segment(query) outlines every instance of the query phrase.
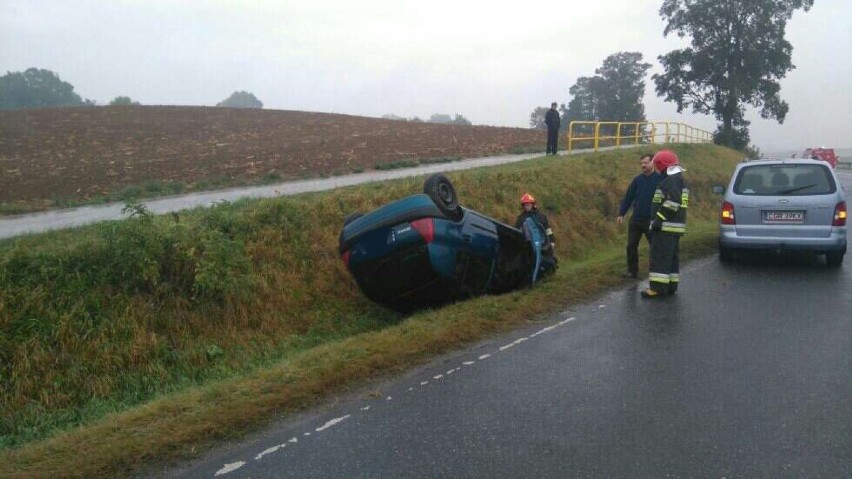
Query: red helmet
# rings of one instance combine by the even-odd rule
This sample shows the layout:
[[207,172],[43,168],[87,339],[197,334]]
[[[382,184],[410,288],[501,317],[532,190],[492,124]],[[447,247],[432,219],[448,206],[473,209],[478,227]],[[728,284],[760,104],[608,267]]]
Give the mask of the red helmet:
[[655,154],[652,161],[656,169],[660,172],[665,171],[668,167],[678,165],[679,161],[677,155],[673,151],[669,150],[661,150]]
[[528,203],[535,204],[536,202],[535,198],[530,194],[526,193],[522,195],[520,202],[522,205]]

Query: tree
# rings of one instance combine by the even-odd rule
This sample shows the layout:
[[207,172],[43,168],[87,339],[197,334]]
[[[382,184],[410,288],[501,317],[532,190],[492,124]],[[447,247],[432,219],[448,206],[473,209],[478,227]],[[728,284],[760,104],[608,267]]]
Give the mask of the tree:
[[[645,113],[642,101],[645,90],[645,76],[652,65],[642,62],[643,56],[638,52],[618,52],[607,57],[600,68],[596,69],[594,77],[580,77],[569,90],[572,98],[564,112],[563,123],[567,126],[571,120],[582,121],[609,121],[640,122],[645,120]],[[577,129],[577,133],[589,134],[593,133],[592,127],[583,125]],[[628,135],[634,134],[630,127],[621,129],[621,134]]]
[[651,65],[643,62],[643,55],[638,52],[619,52],[607,57],[600,68],[594,71],[602,80],[603,97],[600,102],[601,119],[613,121],[645,121],[644,106],[642,102],[645,91],[645,83],[644,79]]
[[530,114],[530,118],[529,123],[530,127],[535,129],[544,130],[547,128],[545,121],[545,116],[548,110],[548,107],[536,107],[534,111]]
[[139,105],[139,102],[132,101],[131,97],[125,96],[116,96],[108,105],[117,106],[122,106]]
[[0,79],[0,109],[13,109],[26,108],[49,107],[81,106],[95,103],[89,100],[83,101],[79,95],[74,92],[74,87],[69,83],[62,81],[57,74],[49,70],[43,69],[30,68],[23,72],[9,72]]
[[472,125],[472,123],[466,118],[462,115],[458,114],[455,114],[455,116],[452,121],[453,124],[458,125]]
[[568,106],[567,113],[570,119],[592,121],[644,121],[645,115],[642,100],[645,88],[644,78],[651,65],[642,61],[643,57],[640,52],[618,52],[607,57],[600,68],[596,69],[594,77],[580,77],[568,91],[573,97]]
[[779,80],[795,67],[791,62],[792,45],[785,39],[786,23],[797,9],[809,10],[814,0],[664,0],[659,14],[667,21],[663,36],[674,32],[680,37],[691,37],[690,47],[672,51],[659,57],[665,73],[653,75],[657,94],[676,104],[678,112],[690,106],[695,113],[712,114],[721,123],[714,134],[716,143],[742,149],[749,143],[748,122],[744,118],[744,109],[747,104],[759,109],[761,117],[783,123],[790,106],[780,98]]
[[219,107],[242,108],[253,108],[260,109],[263,107],[263,103],[256,98],[253,94],[245,91],[236,91],[229,97],[215,106]]

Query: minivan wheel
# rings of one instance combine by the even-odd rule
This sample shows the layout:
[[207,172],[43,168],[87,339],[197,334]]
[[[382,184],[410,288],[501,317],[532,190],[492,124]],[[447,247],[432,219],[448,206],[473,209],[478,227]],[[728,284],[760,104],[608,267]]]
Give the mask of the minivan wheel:
[[837,267],[841,266],[845,256],[845,249],[840,251],[834,252],[829,252],[825,254],[826,262],[828,266],[833,267]]
[[734,259],[734,251],[732,248],[724,247],[720,245],[719,248],[719,258],[721,262],[726,263],[731,263]]
[[425,180],[423,188],[424,193],[429,196],[443,214],[453,221],[458,221],[462,219],[464,212],[459,204],[457,195],[452,184],[448,178],[442,174],[438,173],[430,176]]

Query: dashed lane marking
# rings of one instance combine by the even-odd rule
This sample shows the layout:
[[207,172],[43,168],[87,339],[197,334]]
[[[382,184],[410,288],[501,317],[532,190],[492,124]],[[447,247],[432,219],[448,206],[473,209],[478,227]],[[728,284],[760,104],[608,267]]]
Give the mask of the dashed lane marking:
[[[532,338],[548,332],[552,331],[558,327],[576,319],[576,317],[571,316],[555,324],[543,328],[527,337],[521,337],[508,344],[499,347],[497,352],[502,352]],[[245,460],[233,463],[225,464],[214,476],[218,476],[232,472],[240,468],[246,464]],[[254,459],[259,460],[268,455],[278,452],[286,447],[288,443],[283,443],[267,448],[256,455]],[[321,426],[315,429],[315,432],[322,432],[351,417],[349,413],[347,415],[332,419]],[[432,379],[436,381],[440,380],[462,369],[461,365],[460,367],[451,369],[442,374],[435,375]],[[491,357],[492,353],[487,353],[479,356],[477,360],[482,361]],[[463,361],[462,366],[473,366],[477,361]],[[419,382],[421,387],[428,385],[430,381],[427,380]],[[370,406],[360,407],[361,412],[370,410]],[[290,443],[297,443],[298,439],[294,437],[287,442]],[[311,432],[304,432],[303,436],[311,436]],[[385,401],[391,401],[393,397],[387,396]],[[599,305],[599,309],[603,309],[607,305]],[[409,387],[408,391],[413,391],[414,387]]]
[[[329,428],[334,426],[352,416],[348,414],[347,415],[337,418],[330,420],[320,427],[315,430],[317,432],[321,432]],[[390,397],[387,398],[390,400]]]
[[227,464],[215,473],[215,476],[218,476],[230,473],[240,468],[247,463],[244,461],[238,461],[238,462]]

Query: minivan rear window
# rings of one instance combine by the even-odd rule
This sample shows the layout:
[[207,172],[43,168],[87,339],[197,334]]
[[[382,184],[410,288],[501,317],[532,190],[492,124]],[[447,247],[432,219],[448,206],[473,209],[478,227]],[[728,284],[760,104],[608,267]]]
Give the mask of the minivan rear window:
[[827,165],[793,164],[775,164],[771,165],[759,165],[747,166],[741,169],[734,185],[734,193],[742,195],[765,196],[802,196],[831,194],[836,191],[836,185]]

